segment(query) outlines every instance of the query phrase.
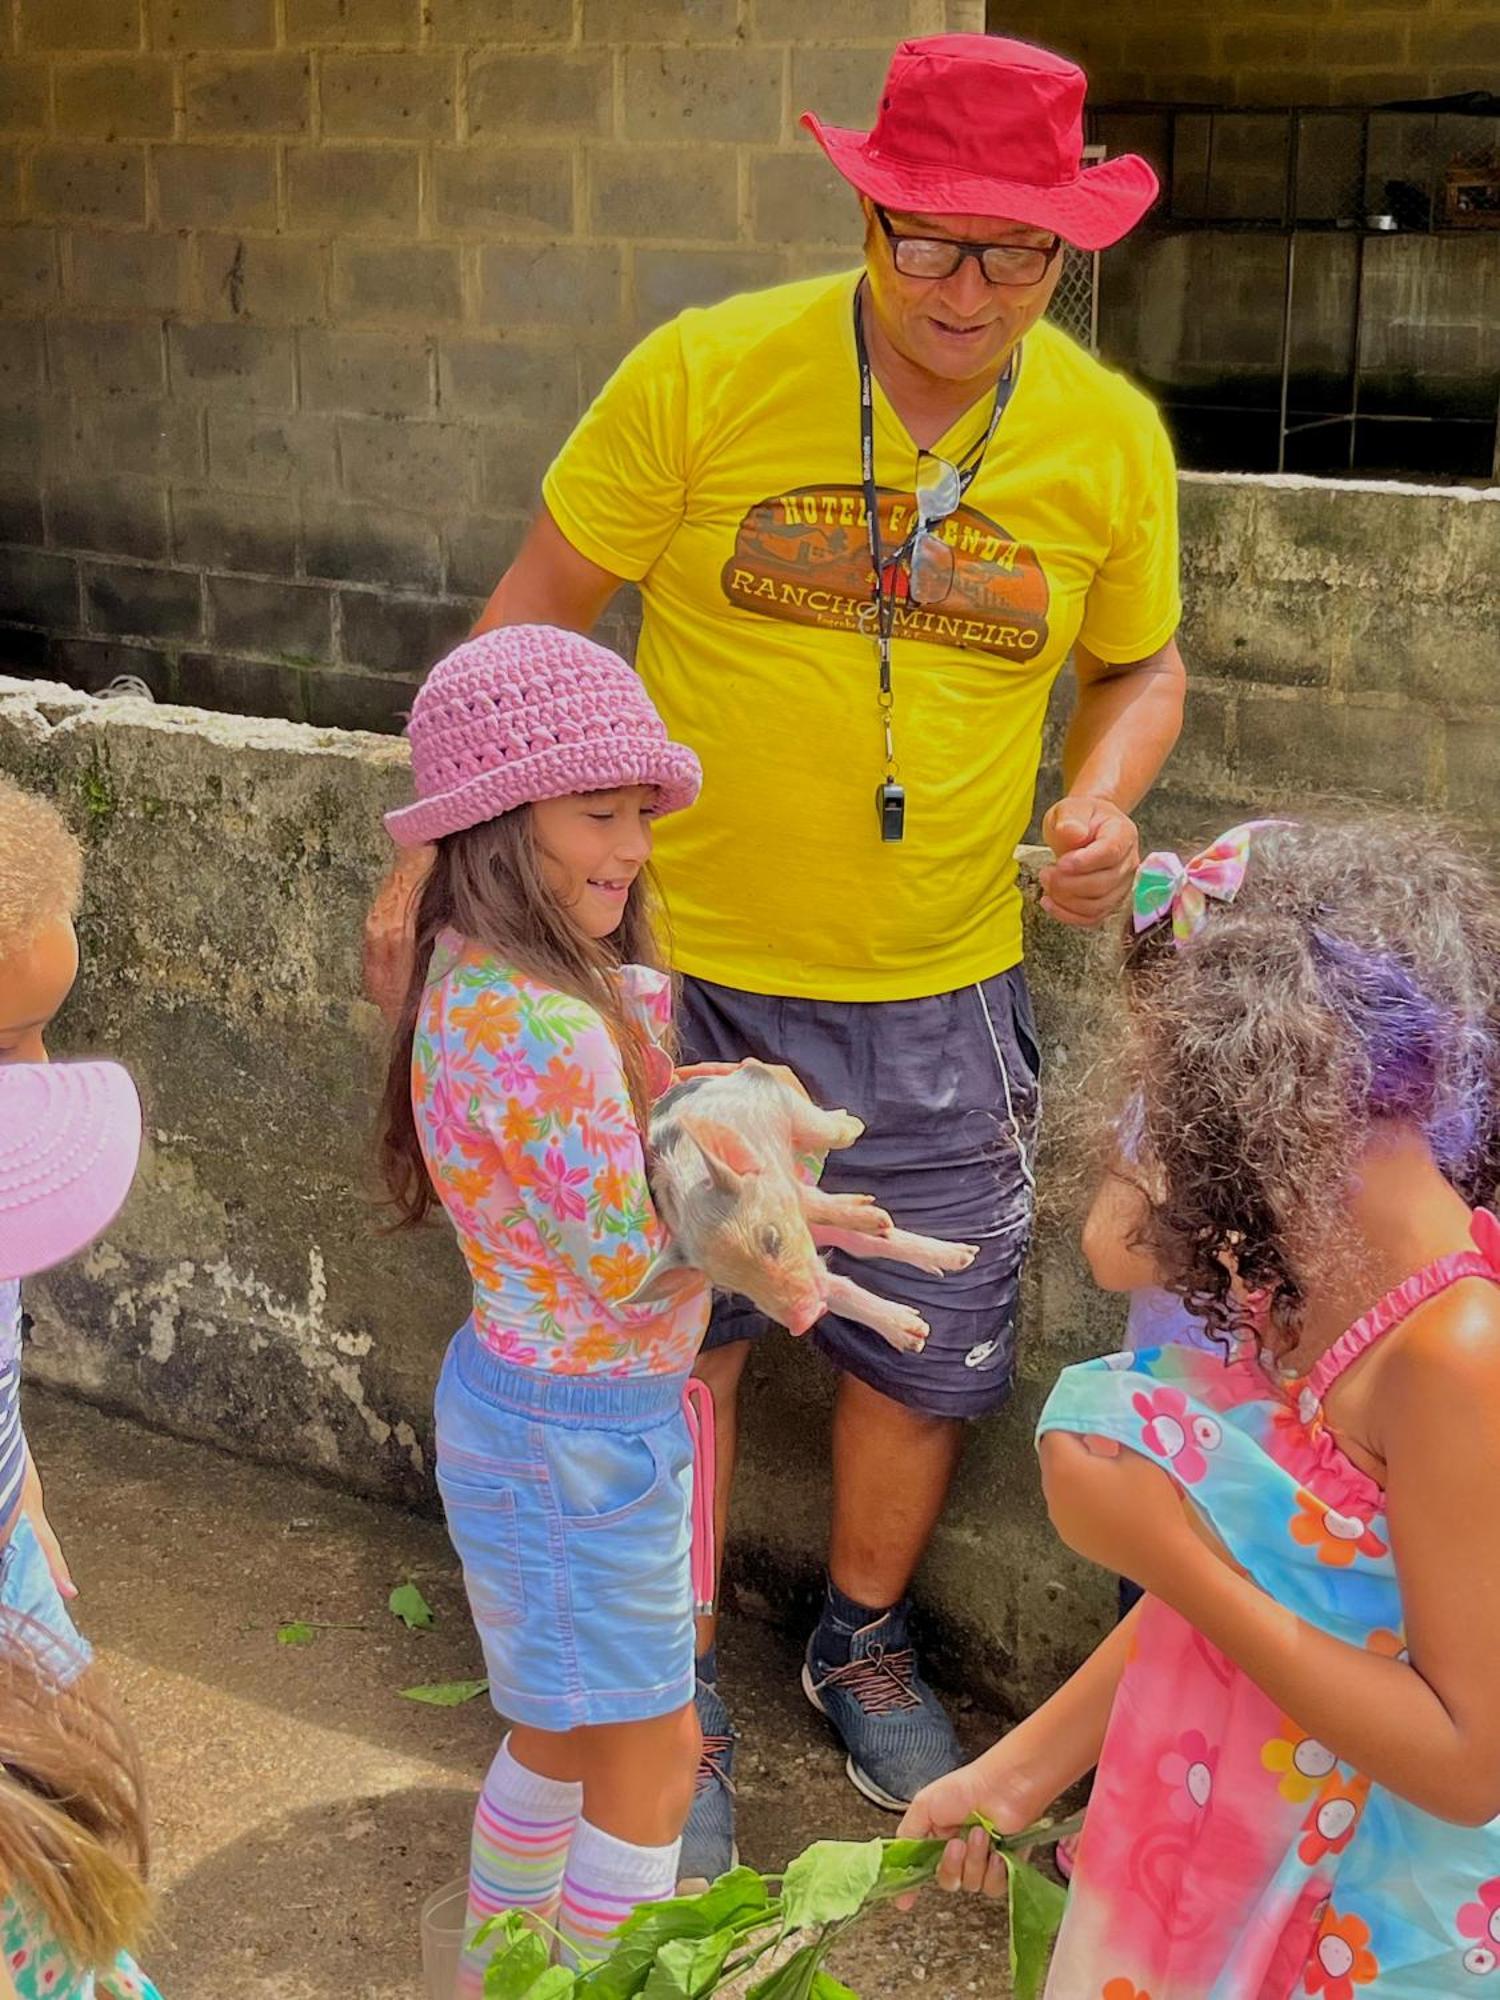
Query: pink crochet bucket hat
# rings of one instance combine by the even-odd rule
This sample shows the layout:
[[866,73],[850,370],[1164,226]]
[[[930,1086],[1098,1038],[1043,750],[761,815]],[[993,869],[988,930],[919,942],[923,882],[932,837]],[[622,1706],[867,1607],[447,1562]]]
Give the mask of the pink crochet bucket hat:
[[0,1279],[21,1279],[59,1264],[86,1246],[108,1226],[123,1204],[134,1176],[141,1140],[141,1109],[129,1072],[115,1062],[100,1062],[22,1063],[0,1066]]
[[509,626],[487,631],[459,646],[430,669],[413,703],[406,733],[410,741],[415,801],[384,816],[391,837],[400,845],[419,845],[462,830],[537,800],[644,785],[658,789],[658,813],[671,813],[692,804],[701,786],[701,767],[694,752],[672,741],[636,673],[618,655],[578,634],[550,626]]

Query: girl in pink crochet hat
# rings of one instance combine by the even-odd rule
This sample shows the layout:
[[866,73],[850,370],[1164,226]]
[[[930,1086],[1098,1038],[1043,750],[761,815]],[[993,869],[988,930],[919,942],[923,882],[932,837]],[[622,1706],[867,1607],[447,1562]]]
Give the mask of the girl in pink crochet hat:
[[[572,1961],[604,1956],[604,1940],[637,1903],[671,1893],[696,1770],[690,1370],[707,1323],[708,1290],[686,1272],[663,1304],[628,1304],[664,1241],[646,1183],[642,1130],[649,1103],[669,1081],[669,986],[652,937],[648,863],[653,818],[691,805],[701,781],[697,757],[669,739],[637,676],[618,656],[576,634],[547,627],[508,627],[469,640],[430,671],[408,723],[416,798],[386,819],[398,843],[437,845],[415,912],[416,957],[385,1091],[384,1172],[403,1222],[417,1223],[439,1202],[454,1225],[473,1280],[473,1315],[452,1341],[436,1393],[437,1477],[498,1710],[512,1722],[478,1801],[471,1856],[469,1931],[500,1910],[526,1909],[556,1922],[563,1952]],[[459,1991],[479,1993],[485,1949],[468,1951]]]

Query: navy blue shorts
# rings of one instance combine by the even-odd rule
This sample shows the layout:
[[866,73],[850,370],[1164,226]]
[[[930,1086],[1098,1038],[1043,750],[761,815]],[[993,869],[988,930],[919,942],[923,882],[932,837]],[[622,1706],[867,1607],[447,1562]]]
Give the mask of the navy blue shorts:
[[[980,1245],[980,1255],[967,1271],[939,1276],[831,1252],[829,1265],[870,1289],[913,1305],[930,1322],[931,1334],[922,1353],[899,1353],[872,1330],[830,1313],[807,1336],[837,1366],[908,1408],[944,1417],[977,1417],[1001,1404],[1011,1389],[1020,1276],[1032,1233],[1039,1062],[1035,1028],[1023,971],[1018,966],[981,984],[918,1000],[834,1002],[754,995],[689,977],[683,980],[677,1015],[683,1062],[757,1059],[789,1065],[819,1104],[857,1114],[867,1129],[852,1148],[830,1154],[821,1184],[827,1189],[868,1191],[905,1230]],[[772,1324],[745,1299],[716,1298],[706,1348],[757,1336]]]

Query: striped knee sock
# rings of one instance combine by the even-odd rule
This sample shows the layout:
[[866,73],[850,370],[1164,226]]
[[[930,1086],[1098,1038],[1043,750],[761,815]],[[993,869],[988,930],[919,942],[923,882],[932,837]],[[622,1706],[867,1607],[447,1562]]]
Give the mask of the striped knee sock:
[[637,1846],[614,1837],[580,1818],[567,1861],[557,1924],[562,1938],[558,1959],[565,1964],[600,1960],[608,1955],[610,1936],[640,1903],[660,1901],[674,1893],[681,1839],[664,1846]]
[[533,1911],[551,1917],[559,1893],[571,1840],[577,1827],[582,1803],[582,1786],[548,1779],[523,1767],[511,1753],[508,1736],[495,1756],[477,1804],[472,1838],[466,1931],[470,1934],[489,1918],[507,1910]]

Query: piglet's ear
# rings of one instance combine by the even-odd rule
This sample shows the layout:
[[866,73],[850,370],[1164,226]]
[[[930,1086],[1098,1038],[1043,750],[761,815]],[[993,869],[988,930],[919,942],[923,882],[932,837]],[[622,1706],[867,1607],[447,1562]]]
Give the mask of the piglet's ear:
[[726,1194],[738,1195],[743,1178],[761,1173],[764,1167],[761,1159],[740,1133],[730,1126],[705,1118],[684,1115],[680,1120],[681,1128],[696,1145],[703,1156],[714,1186]]
[[671,1303],[688,1289],[701,1284],[701,1276],[687,1264],[675,1242],[669,1240],[634,1291],[618,1303],[627,1306]]

